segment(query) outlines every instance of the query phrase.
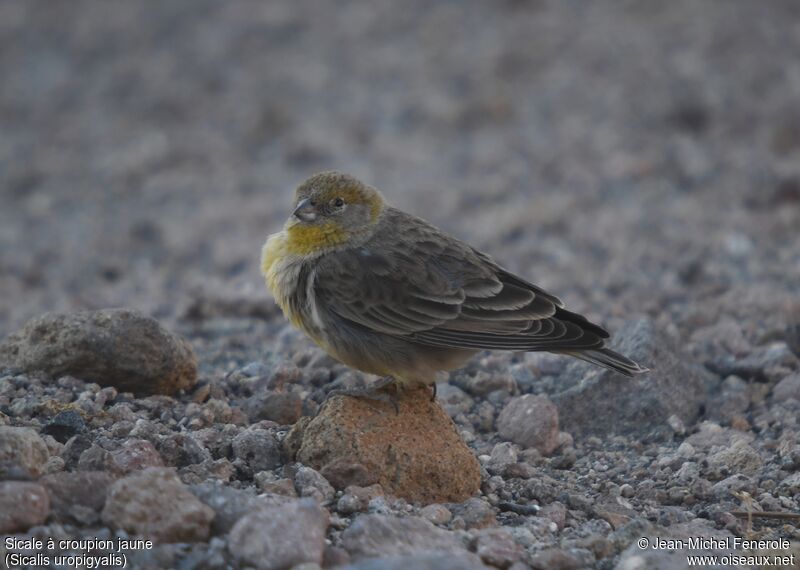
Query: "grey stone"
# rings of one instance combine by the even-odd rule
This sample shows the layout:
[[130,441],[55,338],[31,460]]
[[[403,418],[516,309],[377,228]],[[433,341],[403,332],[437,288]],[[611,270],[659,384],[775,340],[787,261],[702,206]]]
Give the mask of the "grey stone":
[[88,381],[141,395],[156,394],[172,394],[195,384],[197,377],[196,359],[189,343],[180,337],[166,330],[155,320],[137,311],[126,309],[106,309],[62,314],[48,313],[32,320],[0,346],[0,365],[28,372],[41,371],[53,378],[69,375]]
[[792,399],[800,401],[800,374],[792,374],[785,377],[774,386],[772,393],[773,401],[778,402],[783,402]]
[[428,521],[417,517],[399,517],[377,514],[366,514],[358,517],[342,535],[342,545],[355,559],[368,557],[417,554],[425,552],[460,552],[465,549],[460,540],[451,532],[438,528]]
[[39,481],[47,490],[50,497],[50,504],[53,517],[57,520],[65,522],[76,522],[80,524],[89,525],[98,523],[100,519],[100,514],[105,504],[107,494],[114,480],[111,474],[101,471],[76,471],[55,473],[42,477]]
[[489,570],[476,555],[466,552],[443,554],[439,553],[423,554],[416,554],[401,556],[388,556],[377,558],[367,558],[340,568],[343,570],[474,570]]
[[614,334],[613,348],[649,368],[650,372],[632,378],[579,361],[570,363],[554,384],[561,390],[550,397],[558,408],[561,428],[576,436],[586,437],[614,434],[665,439],[673,436],[667,419],[674,414],[686,425],[692,425],[698,417],[709,392],[716,382],[713,376],[681,350],[673,339],[663,332],[649,319],[629,322]]
[[500,436],[525,448],[535,448],[546,454],[552,453],[558,446],[559,422],[559,415],[556,406],[545,396],[528,394],[518,397],[512,398],[503,409],[497,420],[497,428]]
[[263,507],[248,513],[236,523],[230,532],[228,546],[231,553],[241,564],[261,570],[281,570],[305,563],[321,564],[325,545],[325,536],[329,521],[328,513],[313,499],[305,498],[287,502],[283,504]]
[[252,476],[256,472],[273,469],[281,464],[281,452],[280,447],[274,436],[267,430],[255,428],[243,431],[233,439],[232,446],[236,467],[248,476]]
[[45,521],[50,511],[50,504],[48,492],[42,485],[33,482],[17,481],[1,481],[0,486],[0,533],[5,534],[27,531],[30,527],[41,524]]
[[151,468],[137,472],[114,483],[110,490],[102,514],[103,522],[115,528],[124,530],[152,538],[155,542],[188,542],[205,541],[209,535],[211,522],[215,512],[196,498],[180,480],[171,468]]
[[319,502],[324,504],[331,501],[335,494],[335,490],[331,484],[317,471],[309,467],[301,466],[297,471],[294,478],[294,482],[299,496],[315,498]]
[[34,429],[29,428],[6,426],[0,426],[0,462],[12,462],[22,467],[36,477],[42,472],[49,457],[49,452],[46,444]]

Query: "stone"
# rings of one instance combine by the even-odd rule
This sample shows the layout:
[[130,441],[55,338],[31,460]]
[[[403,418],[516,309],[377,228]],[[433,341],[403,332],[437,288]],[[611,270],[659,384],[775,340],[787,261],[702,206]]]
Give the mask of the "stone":
[[364,559],[340,568],[339,570],[462,570],[491,570],[485,566],[476,555],[466,552],[444,554],[435,553],[427,554],[416,554],[401,556],[390,556]]
[[281,453],[280,446],[274,436],[267,430],[256,428],[246,430],[237,435],[232,442],[232,448],[235,459],[234,465],[245,474],[252,477],[256,472],[273,469],[281,464]]
[[512,398],[503,409],[497,420],[497,429],[500,436],[504,439],[509,440],[525,448],[534,448],[545,454],[550,454],[558,447],[559,423],[558,409],[546,396],[527,394],[519,397]]
[[419,513],[421,517],[437,525],[443,525],[449,523],[452,519],[452,514],[446,506],[439,504],[430,504],[421,509]]
[[743,440],[737,440],[729,447],[723,448],[708,457],[707,476],[711,479],[720,479],[733,474],[742,474],[752,476],[758,473],[763,463],[763,460],[756,450]]
[[324,504],[330,502],[333,498],[335,494],[335,490],[325,478],[318,472],[310,467],[302,466],[297,471],[294,478],[294,483],[299,496],[315,498],[319,502]]
[[556,548],[546,548],[533,555],[531,559],[531,567],[535,570],[581,570],[586,567],[582,560],[567,551]]
[[495,513],[495,509],[486,501],[476,497],[473,497],[461,503],[448,505],[449,508],[453,515],[454,519],[459,519],[466,529],[476,528],[483,528],[489,526],[493,526],[497,524]]
[[65,410],[56,414],[42,429],[42,433],[53,436],[58,442],[65,443],[73,436],[87,431],[86,425],[81,415],[75,410]]
[[230,532],[228,546],[230,553],[240,564],[263,570],[281,570],[305,563],[321,564],[325,547],[325,537],[329,521],[328,513],[314,499],[304,498],[282,504],[262,507],[243,516],[234,526]]
[[212,508],[215,514],[211,526],[212,535],[219,536],[228,534],[237,522],[247,514],[257,509],[272,505],[280,504],[292,500],[287,497],[281,497],[273,495],[257,495],[250,490],[238,489],[224,485],[212,483],[201,483],[188,487],[192,494],[205,504]]
[[514,541],[514,538],[510,531],[504,528],[488,528],[480,530],[474,542],[474,549],[478,556],[487,564],[496,568],[505,569],[509,568],[513,563],[519,560],[523,557],[524,552],[523,548]]
[[34,429],[22,427],[0,426],[0,463],[13,463],[26,470],[34,477],[38,477],[43,471],[49,457],[49,452],[46,444]]
[[692,360],[671,337],[659,329],[652,320],[643,319],[629,322],[613,335],[613,348],[649,368],[650,372],[632,378],[579,361],[572,361],[554,383],[559,392],[551,394],[552,401],[557,405],[561,427],[576,437],[602,436],[614,434],[657,439],[670,439],[673,435],[668,419],[674,414],[686,425],[692,425],[697,419],[710,391],[717,381],[707,370]]
[[100,514],[105,504],[107,493],[115,479],[111,474],[101,471],[77,471],[56,473],[44,476],[38,482],[47,489],[50,499],[50,505],[53,518],[63,522],[73,522],[85,525],[92,525],[100,521]]
[[50,504],[48,492],[42,485],[33,482],[17,481],[1,481],[0,486],[0,533],[7,534],[26,531],[30,528],[44,523],[50,511]]
[[214,516],[214,511],[198,499],[180,480],[173,469],[152,467],[132,474],[115,482],[110,489],[102,515],[102,521],[113,528],[121,529],[144,536],[161,543],[178,542],[199,542],[207,540],[210,532],[210,524]]
[[294,392],[269,392],[265,394],[257,394],[247,399],[243,405],[250,421],[255,422],[266,420],[273,421],[281,425],[293,425],[302,415],[302,398]]
[[367,510],[370,502],[377,497],[384,496],[383,488],[378,484],[367,487],[350,486],[345,489],[344,493],[337,502],[337,511],[342,514],[347,515]]
[[333,396],[303,431],[301,444],[296,460],[321,472],[331,484],[340,489],[349,485],[367,486],[379,482],[387,493],[418,503],[462,501],[478,491],[480,484],[480,467],[473,454],[463,441],[452,421],[437,403],[431,401],[428,388],[401,392],[397,397],[397,414],[391,404],[344,396]]
[[378,514],[365,514],[358,517],[342,534],[342,545],[354,559],[382,556],[407,555],[411,554],[418,555],[425,552],[461,552],[466,549],[455,534],[435,526],[428,521],[418,517],[400,517]]
[[110,469],[118,474],[125,474],[150,467],[162,467],[164,463],[159,453],[150,441],[142,439],[128,439],[121,443],[120,447],[110,453]]
[[792,399],[800,401],[800,374],[792,374],[785,377],[773,387],[772,396],[774,402],[783,402]]
[[27,372],[42,372],[53,378],[69,375],[104,386],[110,386],[142,396],[153,394],[172,394],[195,385],[197,378],[197,363],[191,345],[184,339],[166,330],[154,319],[131,309],[105,309],[60,314],[47,313],[30,321],[19,331],[11,335],[0,348],[0,366]]

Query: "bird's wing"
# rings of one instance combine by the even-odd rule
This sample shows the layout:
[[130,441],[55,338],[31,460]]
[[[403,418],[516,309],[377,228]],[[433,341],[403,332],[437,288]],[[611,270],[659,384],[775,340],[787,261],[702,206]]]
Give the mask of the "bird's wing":
[[581,316],[563,309],[563,303],[556,297],[499,267],[487,256],[419,219],[392,209],[381,222],[395,231],[377,231],[373,237],[361,246],[345,249],[321,258],[316,268],[315,297],[320,304],[340,317],[376,332],[407,338],[421,344],[456,348],[522,350],[579,350],[601,347],[608,333]]

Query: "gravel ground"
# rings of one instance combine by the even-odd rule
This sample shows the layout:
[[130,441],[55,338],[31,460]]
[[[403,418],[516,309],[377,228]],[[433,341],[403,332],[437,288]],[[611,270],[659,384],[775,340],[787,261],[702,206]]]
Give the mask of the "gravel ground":
[[[706,536],[786,539],[797,553],[800,474],[800,4],[787,1],[570,2],[509,0],[494,2],[187,2],[5,2],[0,11],[0,339],[44,312],[136,308],[192,343],[200,382],[171,396],[141,396],[67,375],[55,377],[7,367],[0,380],[0,531],[22,538],[151,538],[154,548],[125,550],[136,568],[329,567],[351,563],[357,568],[684,568],[686,551],[637,551],[637,538]],[[292,187],[312,173],[329,167],[349,172],[381,188],[390,202],[460,236],[616,332],[616,343],[653,367],[652,377],[627,386],[614,376],[551,355],[483,354],[439,388],[439,400],[481,465],[481,491],[464,503],[416,504],[369,485],[336,490],[316,469],[293,462],[286,445],[292,425],[315,414],[329,389],[360,384],[365,378],[335,363],[286,325],[257,274],[260,246],[288,215]],[[526,432],[514,418],[532,405],[543,420]],[[783,512],[788,518],[736,517],[736,511]]]

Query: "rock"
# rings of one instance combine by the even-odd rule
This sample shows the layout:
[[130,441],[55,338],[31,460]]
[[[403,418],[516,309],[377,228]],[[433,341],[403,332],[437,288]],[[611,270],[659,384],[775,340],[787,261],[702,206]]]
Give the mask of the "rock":
[[774,402],[783,402],[792,399],[800,401],[800,374],[792,374],[785,377],[773,387],[772,396]]
[[714,484],[712,488],[712,492],[719,501],[730,500],[737,500],[738,494],[743,491],[752,495],[756,493],[757,487],[753,480],[741,474],[734,474]]
[[[684,541],[694,538],[714,538],[718,540],[729,539],[733,536],[728,532],[715,529],[708,522],[701,519],[696,519],[687,523],[679,523],[654,533],[641,534],[632,540],[629,546],[621,553],[616,570],[673,570],[687,568],[687,556],[693,556],[713,554],[719,557],[733,555],[742,556],[741,551],[732,550],[704,550],[685,548],[652,548],[652,542],[657,537],[668,540],[675,539]],[[643,536],[650,541],[645,549],[640,548],[638,541]],[[741,566],[721,565],[715,567],[733,570]]]
[[497,421],[497,428],[500,436],[525,448],[535,448],[545,454],[552,453],[558,446],[559,422],[558,411],[555,405],[545,396],[528,394],[518,397],[512,398],[503,409]]
[[368,508],[370,501],[377,497],[384,495],[383,488],[378,484],[367,487],[351,486],[347,487],[337,503],[337,511],[342,514],[347,515],[364,511]]
[[522,558],[524,551],[522,547],[515,542],[513,536],[508,529],[501,528],[491,528],[481,530],[478,534],[474,544],[474,550],[485,563],[491,566],[503,569],[509,568],[515,562]]
[[50,511],[50,503],[47,490],[40,484],[22,481],[1,481],[0,486],[0,533],[7,534],[26,531],[33,526],[43,524],[47,518]]
[[297,460],[318,470],[338,489],[351,485],[366,486],[379,482],[386,492],[419,503],[461,501],[478,491],[480,483],[480,469],[477,460],[461,438],[453,423],[438,404],[430,400],[430,391],[425,389],[402,392],[397,399],[399,414],[389,404],[342,396],[331,397],[319,414],[304,429]]
[[795,495],[800,494],[800,473],[795,473],[785,478],[780,484],[781,490],[788,495]]
[[214,516],[214,511],[195,497],[180,480],[172,469],[151,467],[143,471],[134,473],[114,483],[109,493],[102,514],[102,521],[113,528],[121,529],[151,538],[157,542],[191,542],[204,541],[209,537],[210,524]]
[[659,330],[652,321],[644,319],[628,323],[614,334],[614,349],[650,368],[650,372],[632,378],[579,361],[570,363],[554,384],[561,390],[550,397],[557,407],[562,428],[574,435],[583,437],[613,434],[663,439],[672,437],[672,432],[667,419],[674,414],[686,425],[692,425],[699,416],[709,391],[716,381],[704,368],[692,362],[671,337]]
[[477,498],[471,498],[462,503],[449,505],[449,508],[453,515],[454,521],[458,520],[463,527],[468,529],[475,528],[482,528],[496,525],[495,509],[488,503],[484,500]]
[[136,311],[127,309],[106,309],[95,311],[84,311],[64,314],[48,313],[32,320],[0,346],[0,365],[27,372],[38,371],[55,378],[67,375],[141,395],[158,394],[171,394],[194,385],[197,378],[196,358],[188,342],[163,328],[156,320]]
[[365,559],[340,568],[340,570],[407,570],[411,569],[418,570],[489,570],[476,555],[466,552],[461,553],[441,554],[434,553],[399,556],[391,556]]
[[233,453],[235,458],[234,465],[248,476],[252,477],[256,472],[273,469],[281,464],[281,454],[280,447],[276,439],[269,431],[257,428],[243,431],[233,439],[232,446]]
[[432,504],[426,506],[420,510],[420,516],[434,524],[441,525],[449,523],[452,518],[452,514],[448,508],[440,504]]
[[123,442],[120,447],[112,452],[110,456],[111,470],[119,474],[126,474],[138,470],[146,469],[148,467],[162,467],[164,463],[160,455],[154,446],[150,441],[142,439],[128,439]]
[[49,457],[49,452],[46,444],[38,434],[31,428],[4,426],[0,426],[0,463],[13,463],[28,471],[34,477],[38,477],[43,471]]
[[211,533],[216,536],[228,534],[236,523],[247,514],[257,509],[286,502],[292,499],[274,496],[258,496],[249,490],[237,489],[220,484],[208,483],[194,484],[188,488],[198,499],[213,509],[215,514],[211,526]]
[[712,479],[720,479],[733,474],[756,475],[764,462],[758,452],[743,440],[736,440],[730,447],[724,448],[709,456],[707,469],[708,477]]
[[58,441],[65,444],[71,437],[77,434],[83,433],[87,430],[86,425],[81,415],[76,410],[65,410],[55,415],[42,429],[42,433],[53,436]]
[[536,553],[531,559],[531,567],[536,570],[581,570],[586,567],[582,560],[570,553],[564,550],[556,548],[546,548]]
[[270,392],[266,394],[257,394],[247,399],[243,406],[251,422],[266,420],[273,421],[281,425],[292,425],[302,416],[302,399],[298,394],[291,392]]
[[243,565],[263,570],[281,570],[305,563],[321,564],[325,545],[325,537],[329,521],[328,513],[313,499],[306,498],[291,501],[281,505],[266,506],[253,511],[241,518],[234,526],[229,535],[228,546],[232,556]]
[[335,490],[325,478],[318,472],[310,467],[302,466],[297,471],[294,478],[294,483],[299,496],[315,498],[319,502],[324,504],[331,501],[335,494]]
[[376,514],[366,514],[358,517],[342,534],[342,545],[355,559],[382,556],[404,555],[411,554],[418,555],[425,552],[451,552],[458,553],[465,550],[464,546],[454,533],[438,528],[426,520],[416,517],[399,517]]
[[107,493],[114,480],[113,476],[108,473],[100,471],[79,471],[77,472],[62,472],[44,476],[38,482],[47,489],[50,499],[50,505],[53,517],[58,521],[67,522],[74,522],[85,525],[96,524],[100,519],[100,514],[105,504]]

